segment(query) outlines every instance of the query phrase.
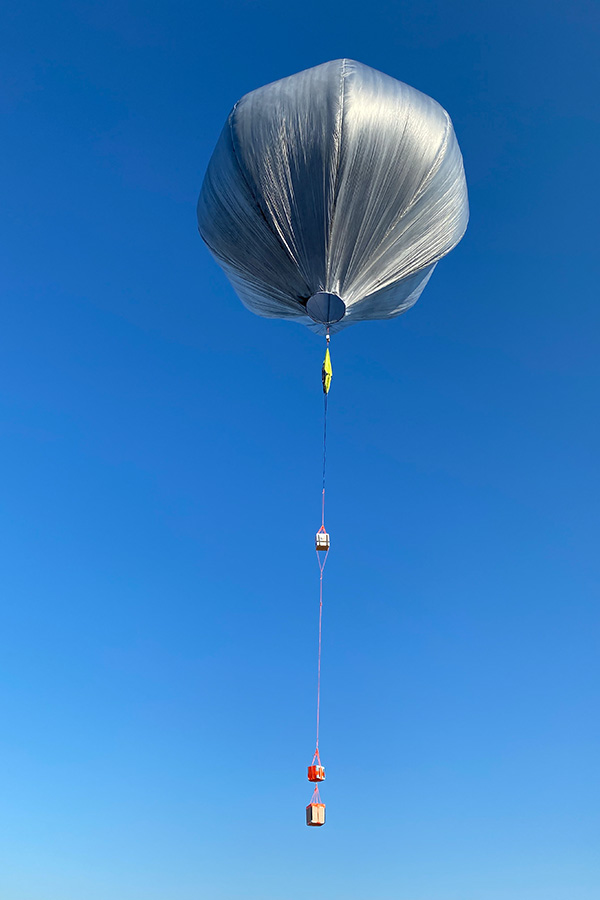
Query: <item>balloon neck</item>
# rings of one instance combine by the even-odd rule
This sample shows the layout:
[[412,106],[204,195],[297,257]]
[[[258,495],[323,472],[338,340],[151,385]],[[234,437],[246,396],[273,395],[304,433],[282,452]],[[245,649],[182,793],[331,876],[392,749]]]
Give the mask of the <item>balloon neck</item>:
[[315,322],[328,326],[336,323],[342,320],[346,312],[346,306],[344,302],[337,294],[326,292],[318,292],[311,296],[306,305],[306,310],[311,319]]

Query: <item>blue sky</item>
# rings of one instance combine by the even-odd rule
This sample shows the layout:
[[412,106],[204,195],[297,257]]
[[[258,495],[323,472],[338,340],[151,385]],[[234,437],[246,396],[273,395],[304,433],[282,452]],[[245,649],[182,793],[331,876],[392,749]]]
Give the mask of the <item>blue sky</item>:
[[[600,893],[598,755],[598,426],[597,83],[598,12],[591,2],[332,3],[33,3],[6,4],[1,15],[3,164],[0,450],[2,466],[0,672],[1,797],[0,894],[3,900],[298,900],[314,890],[333,900],[594,900]],[[322,719],[328,825],[314,830],[302,824],[310,789],[304,771],[312,756],[318,575],[311,542],[319,521],[322,341],[297,325],[255,318],[244,309],[197,236],[194,207],[206,165],[229,108],[247,90],[341,55],[358,59],[429,93],[449,110],[462,148],[470,191],[471,223],[464,241],[438,268],[417,306],[399,320],[355,326],[334,339],[330,414],[328,523],[333,539],[325,596]]]

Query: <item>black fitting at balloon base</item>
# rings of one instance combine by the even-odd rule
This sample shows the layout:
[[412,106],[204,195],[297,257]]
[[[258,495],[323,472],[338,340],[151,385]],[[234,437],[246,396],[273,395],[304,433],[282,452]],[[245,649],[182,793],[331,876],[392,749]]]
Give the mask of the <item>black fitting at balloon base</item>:
[[337,323],[342,320],[346,312],[346,306],[344,302],[337,294],[323,291],[319,291],[311,296],[307,302],[306,307],[307,313],[314,322],[328,326]]

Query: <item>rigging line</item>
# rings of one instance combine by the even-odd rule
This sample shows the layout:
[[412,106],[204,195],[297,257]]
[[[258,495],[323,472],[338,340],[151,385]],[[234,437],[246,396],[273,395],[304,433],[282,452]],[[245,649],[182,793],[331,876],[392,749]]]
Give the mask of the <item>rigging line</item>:
[[322,479],[322,483],[323,491],[325,488],[326,462],[326,452],[327,430],[327,415],[328,397],[328,393],[324,393],[324,411],[323,434],[323,462]]
[[320,704],[321,670],[322,631],[323,592],[323,574],[329,551],[327,550],[322,562],[317,551],[317,555],[320,572],[319,591],[319,617],[318,640],[318,660],[317,683],[317,701],[316,724],[316,754],[318,757],[319,749]]
[[324,395],[324,409],[323,432],[323,456],[322,479],[322,520],[321,525],[324,529],[325,501],[325,488],[326,466],[326,452],[327,430],[327,417],[328,395],[326,392]]
[[[320,572],[319,587],[319,613],[318,650],[317,695],[316,726],[316,756],[318,757],[319,749],[320,707],[321,669],[322,635],[323,587],[323,574],[329,551],[328,547],[322,560],[317,549],[317,558]],[[325,487],[326,465],[327,420],[328,392],[324,390],[323,442],[322,494],[322,515],[321,530],[325,531]],[[329,333],[327,333],[327,347],[329,344]]]
[[322,611],[323,603],[322,599],[323,593],[323,570],[321,567],[320,580],[320,594],[319,617],[318,661],[317,697],[316,726],[316,751],[318,754],[319,744],[320,708],[320,692],[321,670],[321,655],[322,633]]

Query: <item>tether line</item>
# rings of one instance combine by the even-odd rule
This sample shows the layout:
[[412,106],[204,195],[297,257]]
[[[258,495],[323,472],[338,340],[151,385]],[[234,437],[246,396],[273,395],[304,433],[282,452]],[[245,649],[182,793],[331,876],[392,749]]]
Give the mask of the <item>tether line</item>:
[[[317,695],[316,722],[316,745],[315,758],[319,758],[320,699],[321,685],[322,626],[323,600],[323,574],[329,551],[328,546],[322,559],[317,545],[317,558],[320,572],[319,585],[319,617],[318,640]],[[322,478],[322,516],[320,532],[326,534],[325,523],[325,500],[326,478],[327,444],[327,419],[329,383],[323,381],[324,399],[323,422],[323,455]],[[329,333],[326,340],[329,346]]]

